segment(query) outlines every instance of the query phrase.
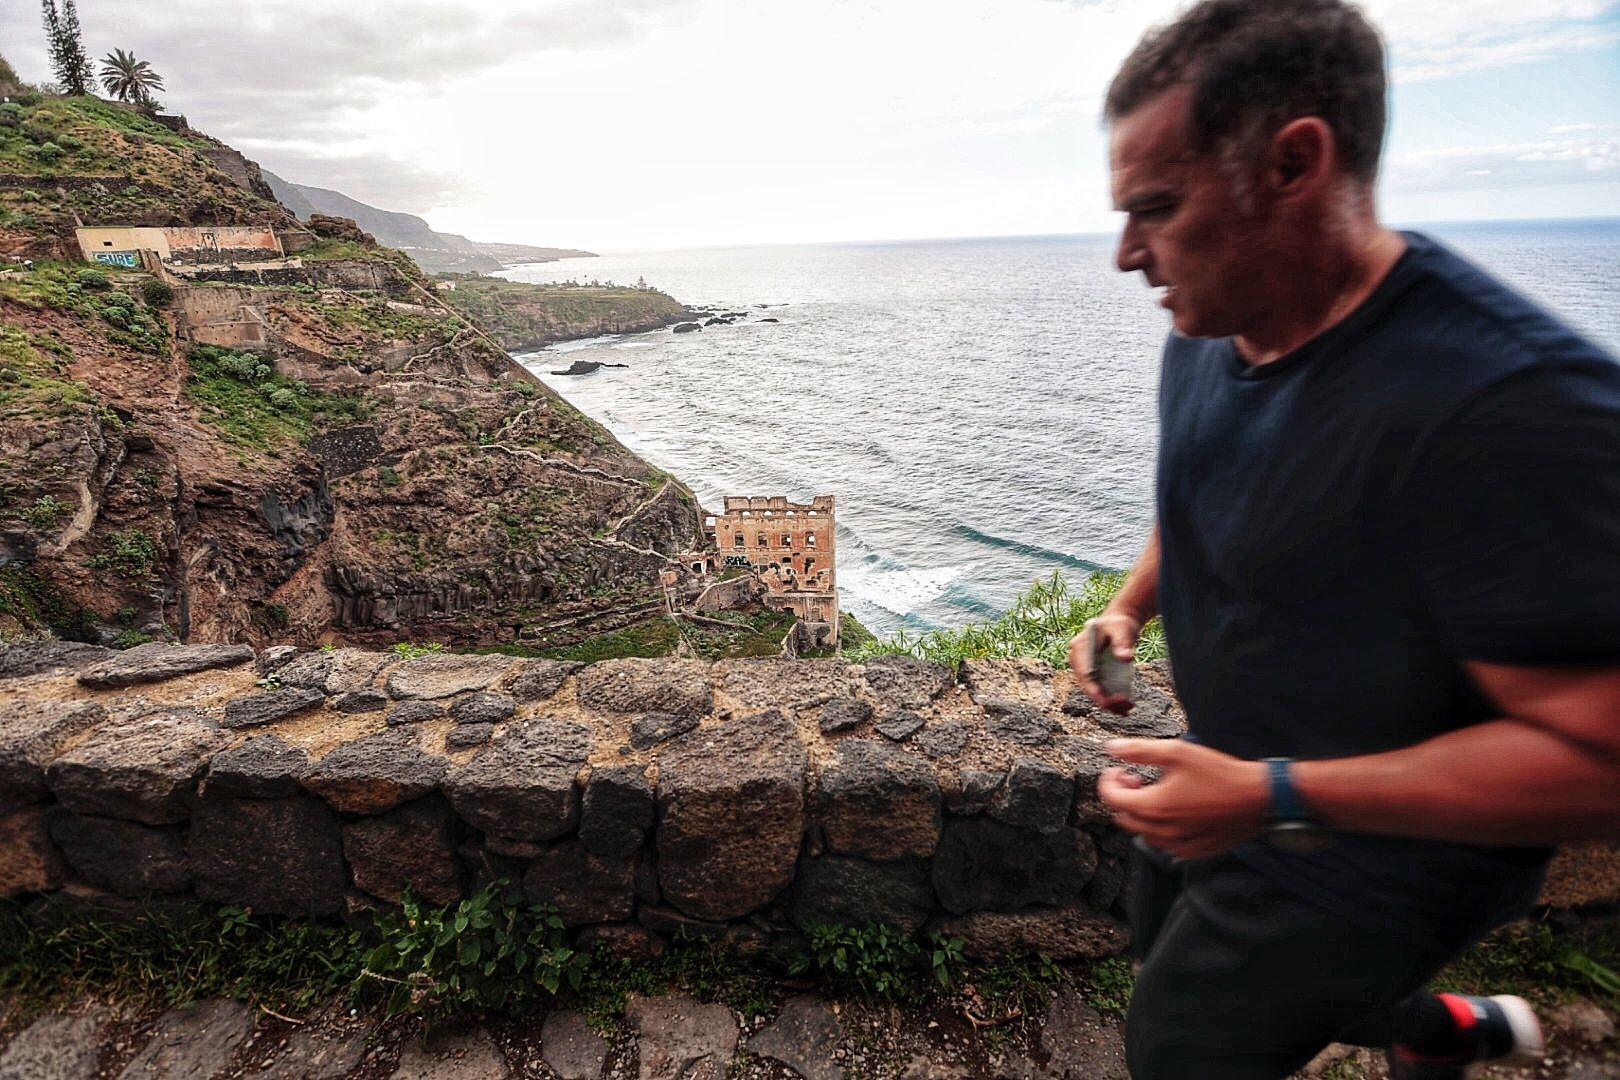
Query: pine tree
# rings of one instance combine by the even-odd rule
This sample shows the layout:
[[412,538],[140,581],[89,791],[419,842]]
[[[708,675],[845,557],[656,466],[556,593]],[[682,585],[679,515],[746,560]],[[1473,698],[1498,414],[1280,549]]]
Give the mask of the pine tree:
[[90,94],[94,76],[91,63],[83,47],[75,0],[63,0],[59,11],[55,0],[42,0],[43,17],[53,69],[59,83],[66,94]]

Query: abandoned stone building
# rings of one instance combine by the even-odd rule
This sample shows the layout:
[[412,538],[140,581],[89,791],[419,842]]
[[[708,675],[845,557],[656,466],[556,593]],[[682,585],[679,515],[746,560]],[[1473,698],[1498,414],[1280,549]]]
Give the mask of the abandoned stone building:
[[783,496],[725,498],[723,513],[705,520],[705,529],[713,551],[713,571],[751,570],[765,587],[764,604],[792,612],[828,644],[837,644],[839,609],[836,585],[834,496],[822,494],[805,503],[793,503]]
[[85,260],[116,266],[139,268],[146,264],[143,253],[170,267],[279,260],[285,256],[282,242],[272,228],[248,226],[159,227],[96,226],[76,228],[75,233]]

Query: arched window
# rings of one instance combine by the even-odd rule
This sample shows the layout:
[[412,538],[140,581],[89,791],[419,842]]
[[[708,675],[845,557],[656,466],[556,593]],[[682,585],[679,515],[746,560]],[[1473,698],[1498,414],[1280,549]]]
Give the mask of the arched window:
[[740,549],[745,546],[745,538],[743,533],[739,532],[734,535],[734,547]]
[[805,546],[809,548],[814,548],[817,546],[816,539],[816,534],[812,531],[805,533]]
[[781,546],[786,547],[791,547],[792,543],[792,538],[790,534],[784,533],[781,536]]

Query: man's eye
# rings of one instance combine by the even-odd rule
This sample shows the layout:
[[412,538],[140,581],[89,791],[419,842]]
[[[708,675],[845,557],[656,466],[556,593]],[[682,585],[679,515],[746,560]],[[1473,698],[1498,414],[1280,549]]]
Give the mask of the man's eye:
[[1172,204],[1156,204],[1136,209],[1133,214],[1138,218],[1145,220],[1154,220],[1163,218],[1168,216],[1174,208]]

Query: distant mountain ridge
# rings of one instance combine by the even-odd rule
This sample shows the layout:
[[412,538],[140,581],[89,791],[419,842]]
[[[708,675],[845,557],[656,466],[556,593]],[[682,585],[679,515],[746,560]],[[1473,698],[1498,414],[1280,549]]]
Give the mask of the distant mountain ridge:
[[554,261],[565,258],[594,257],[593,252],[505,243],[481,243],[460,235],[436,232],[419,216],[376,208],[337,191],[292,183],[266,170],[263,174],[279,202],[302,220],[316,213],[350,218],[382,244],[405,251],[428,273],[455,272],[485,272],[520,263]]

